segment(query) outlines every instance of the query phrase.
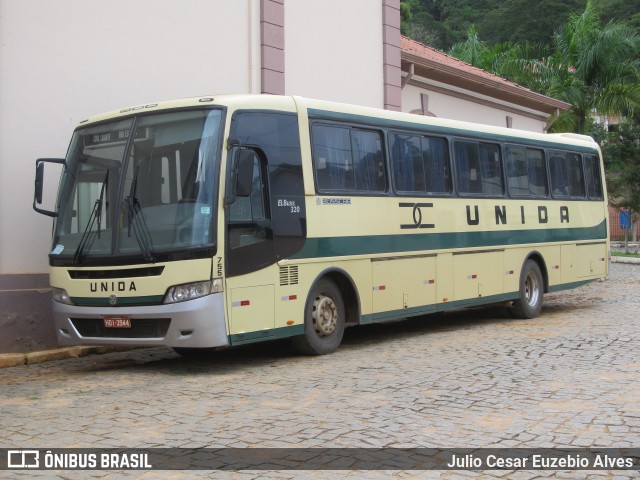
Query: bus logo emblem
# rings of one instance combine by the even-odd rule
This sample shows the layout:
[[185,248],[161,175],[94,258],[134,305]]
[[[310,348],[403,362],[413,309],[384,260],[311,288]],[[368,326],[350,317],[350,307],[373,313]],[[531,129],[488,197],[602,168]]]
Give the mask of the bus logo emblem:
[[398,207],[409,208],[413,208],[413,224],[401,224],[400,227],[402,229],[416,229],[431,228],[435,228],[435,224],[423,223],[423,214],[421,208],[429,208],[433,207],[433,203],[414,203],[400,202]]
[[113,294],[109,296],[109,304],[113,306],[117,304],[117,296]]

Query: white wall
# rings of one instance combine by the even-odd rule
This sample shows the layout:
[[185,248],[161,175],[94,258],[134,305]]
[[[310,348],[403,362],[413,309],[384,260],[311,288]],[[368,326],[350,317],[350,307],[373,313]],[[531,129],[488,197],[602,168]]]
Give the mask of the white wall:
[[[443,93],[421,88],[407,84],[402,91],[402,111],[407,112],[414,110],[420,110],[422,106],[420,93],[426,93],[429,97],[429,110],[437,117],[472,122],[501,127],[506,127],[506,116],[512,116],[513,122],[511,128],[543,133],[546,122],[535,118],[497,107],[485,105],[461,98],[457,98]],[[470,95],[476,95],[472,92],[466,93]],[[518,107],[511,104],[512,109]],[[485,97],[476,96],[480,99]]]
[[[259,45],[259,0],[64,0],[0,0],[0,274],[46,272],[51,238],[51,220],[32,211],[34,160],[39,157],[64,157],[74,125],[90,115],[126,106],[174,98],[211,94],[258,91],[259,65],[255,64]],[[57,178],[48,178],[50,194],[57,188]]]
[[382,5],[381,0],[324,0],[320,1],[300,0],[285,0],[285,90],[287,94],[375,107],[384,108]]
[[[51,219],[32,211],[35,160],[40,157],[64,157],[74,127],[88,116],[122,107],[187,96],[260,92],[260,0],[0,0],[0,274],[47,272],[47,256],[51,239]],[[285,5],[285,51],[286,93],[377,107],[384,107],[383,74],[382,2],[373,0],[286,0]],[[48,205],[52,206],[58,179],[49,174],[46,179]]]

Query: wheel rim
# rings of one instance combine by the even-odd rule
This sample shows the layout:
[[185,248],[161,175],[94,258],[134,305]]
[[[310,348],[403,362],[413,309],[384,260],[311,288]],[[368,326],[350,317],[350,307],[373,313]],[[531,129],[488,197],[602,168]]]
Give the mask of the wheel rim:
[[534,272],[529,272],[525,280],[524,287],[524,291],[525,299],[526,303],[530,306],[535,306],[538,302],[540,294],[540,290],[539,283],[538,279]]
[[338,310],[336,305],[332,298],[325,296],[318,296],[313,303],[313,311],[312,316],[314,328],[319,336],[327,336],[334,332],[336,328],[338,320]]

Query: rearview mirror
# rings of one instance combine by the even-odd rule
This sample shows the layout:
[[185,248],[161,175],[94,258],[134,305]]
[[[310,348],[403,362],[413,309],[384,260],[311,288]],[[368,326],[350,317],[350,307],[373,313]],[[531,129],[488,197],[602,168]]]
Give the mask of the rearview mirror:
[[52,217],[57,217],[58,213],[57,212],[39,208],[36,204],[41,205],[43,200],[44,180],[44,174],[45,164],[48,163],[65,165],[65,159],[45,158],[40,159],[36,160],[36,170],[34,188],[34,194],[33,209],[37,212]]

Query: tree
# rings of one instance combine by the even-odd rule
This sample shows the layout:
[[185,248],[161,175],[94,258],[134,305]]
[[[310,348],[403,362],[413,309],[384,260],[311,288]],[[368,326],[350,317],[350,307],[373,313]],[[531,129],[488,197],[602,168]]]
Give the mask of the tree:
[[541,93],[570,103],[572,108],[563,112],[553,126],[554,131],[571,131],[586,134],[593,114],[622,116],[632,112],[640,106],[640,65],[638,58],[640,47],[640,38],[634,30],[619,22],[610,22],[602,26],[589,0],[583,14],[570,14],[568,23],[554,33],[554,44],[552,54],[542,57],[532,58],[525,54],[518,57],[513,55],[517,48],[510,51],[508,56],[503,50],[491,65],[491,72],[508,78]]
[[636,212],[640,212],[640,117],[636,117],[622,121],[614,131],[606,133],[602,148],[607,172],[607,183],[610,196],[614,205],[627,207]]
[[505,0],[500,6],[489,11],[477,22],[477,28],[481,37],[490,44],[507,42],[514,43],[528,43],[551,46],[553,33],[560,26],[567,21],[569,13],[579,11],[584,8],[585,0]]
[[479,39],[476,28],[473,24],[468,30],[466,41],[457,43],[450,50],[449,54],[469,64],[486,70],[490,66],[493,57],[485,43]]
[[[594,130],[595,138],[601,141],[607,176],[607,184],[610,203],[617,208],[625,208],[635,216],[640,212],[640,116],[635,116],[620,123],[614,131],[607,132],[601,127],[596,126]],[[625,236],[625,250],[627,250],[626,245],[627,238]]]
[[592,0],[593,6],[601,21],[606,22],[613,20],[620,21],[637,30],[640,29],[640,0]]
[[584,134],[589,126],[592,113],[596,111],[600,114],[620,116],[640,106],[640,66],[638,59],[640,39],[634,30],[619,22],[610,22],[602,27],[590,1],[583,14],[571,14],[567,25],[554,34],[555,53],[549,64],[552,69],[546,94],[567,101],[573,106],[560,117],[558,126]]
[[536,78],[522,65],[536,58],[544,57],[549,51],[541,44],[532,44],[528,42],[521,44],[511,42],[494,44],[490,46],[481,40],[474,26],[468,29],[466,41],[455,44],[450,50],[449,54],[469,64],[495,74],[516,83],[532,84]]

